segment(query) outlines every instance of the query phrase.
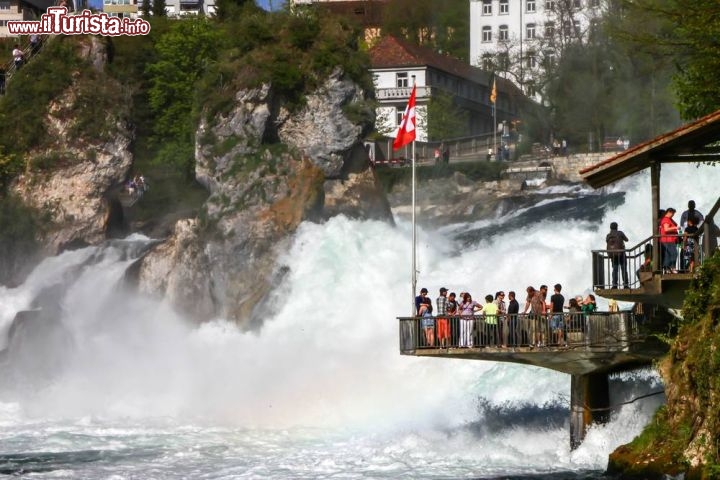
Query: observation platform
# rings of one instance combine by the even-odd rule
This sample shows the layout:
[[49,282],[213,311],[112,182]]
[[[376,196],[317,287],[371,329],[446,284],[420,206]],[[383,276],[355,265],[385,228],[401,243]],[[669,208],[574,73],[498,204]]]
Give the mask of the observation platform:
[[[497,316],[496,324],[489,324],[484,316],[462,317],[447,317],[450,335],[441,347],[438,339],[439,325],[436,317],[432,330],[433,344],[428,344],[420,317],[400,317],[400,353],[404,355],[478,360],[501,361],[542,367],[573,375],[583,375],[602,372],[612,372],[647,365],[667,352],[667,345],[653,337],[642,326],[645,317],[628,312],[596,312],[591,314],[567,313],[554,320],[553,314],[538,320],[526,314]],[[471,347],[461,347],[461,332],[463,328],[470,329]],[[530,345],[529,336],[542,339],[542,346]]]

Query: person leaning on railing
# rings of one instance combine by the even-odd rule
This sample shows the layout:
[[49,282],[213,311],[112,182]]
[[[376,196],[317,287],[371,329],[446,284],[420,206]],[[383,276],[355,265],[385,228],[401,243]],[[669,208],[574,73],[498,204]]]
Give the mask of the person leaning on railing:
[[611,288],[616,289],[618,285],[618,270],[621,270],[624,288],[629,288],[629,284],[627,268],[627,261],[625,251],[625,243],[628,239],[624,232],[619,230],[617,222],[610,223],[610,231],[606,236],[606,248],[611,258],[612,266],[612,283]]

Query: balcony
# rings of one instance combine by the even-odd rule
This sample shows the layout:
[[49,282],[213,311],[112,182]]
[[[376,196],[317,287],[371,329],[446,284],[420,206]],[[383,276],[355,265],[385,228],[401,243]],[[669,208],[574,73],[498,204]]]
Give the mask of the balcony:
[[625,312],[607,312],[550,314],[540,318],[533,318],[530,314],[505,315],[489,318],[483,316],[459,317],[447,317],[448,329],[446,338],[438,339],[438,334],[443,335],[443,328],[436,317],[429,333],[423,326],[421,317],[399,317],[400,341],[400,352],[404,355],[498,361],[502,361],[542,367],[573,375],[582,375],[640,365],[647,365],[667,351],[667,346],[646,333],[642,327],[646,320],[644,316]]
[[[376,89],[376,99],[380,101],[408,101],[412,91],[412,87],[400,87],[396,88],[384,88]],[[418,86],[416,90],[416,99],[421,99],[430,97],[432,88],[424,86]]]
[[[662,263],[659,236],[655,235],[647,238],[627,250],[592,250],[592,275],[594,292],[598,295],[616,300],[660,305],[670,308],[682,308],[685,291],[689,286],[693,276],[690,266],[695,270],[702,264],[704,257],[701,241],[697,241],[690,259],[683,255],[683,247],[685,240],[682,235],[677,235],[678,256],[670,272],[661,268]],[[623,279],[622,270],[623,262],[627,272],[627,279]],[[617,263],[617,271],[613,279],[613,263]]]

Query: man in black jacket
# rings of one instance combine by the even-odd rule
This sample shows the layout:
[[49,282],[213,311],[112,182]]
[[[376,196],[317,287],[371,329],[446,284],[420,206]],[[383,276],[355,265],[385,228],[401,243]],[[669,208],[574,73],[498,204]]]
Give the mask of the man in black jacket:
[[612,264],[612,288],[616,290],[618,283],[618,268],[621,269],[624,288],[629,288],[626,258],[625,251],[625,242],[629,240],[624,233],[618,230],[618,225],[615,221],[610,224],[610,231],[606,237],[606,248],[611,258]]

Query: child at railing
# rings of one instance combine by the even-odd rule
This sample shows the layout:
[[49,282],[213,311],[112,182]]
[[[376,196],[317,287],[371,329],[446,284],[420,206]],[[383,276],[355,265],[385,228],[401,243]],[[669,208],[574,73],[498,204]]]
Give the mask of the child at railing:
[[693,272],[695,261],[695,252],[697,244],[697,237],[699,230],[695,223],[695,219],[690,216],[687,220],[687,226],[683,234],[681,269],[686,271]]

